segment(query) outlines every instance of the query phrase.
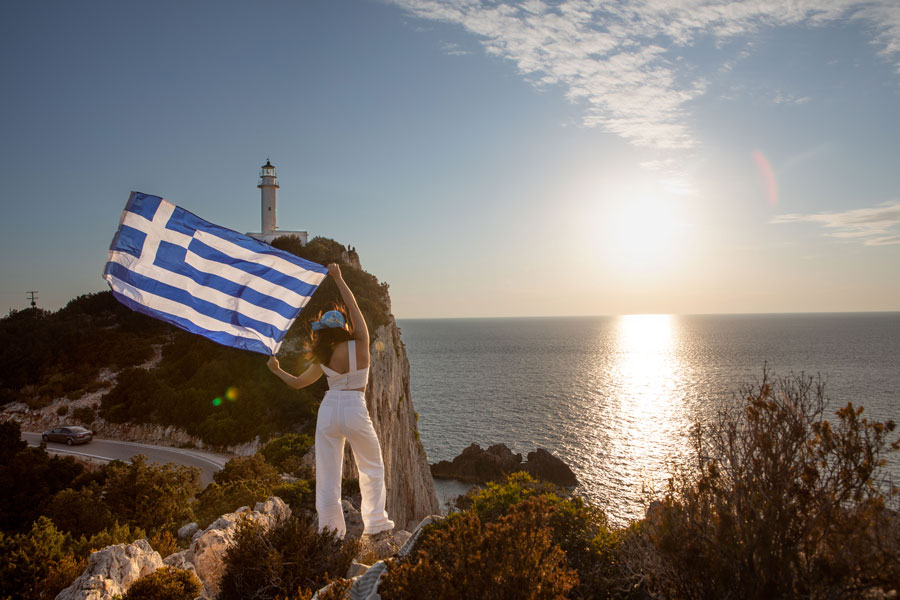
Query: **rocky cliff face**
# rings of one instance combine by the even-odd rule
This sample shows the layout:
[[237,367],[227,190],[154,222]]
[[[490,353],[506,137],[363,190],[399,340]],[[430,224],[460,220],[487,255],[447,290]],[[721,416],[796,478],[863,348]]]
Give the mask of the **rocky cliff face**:
[[366,394],[368,409],[381,444],[386,473],[387,512],[398,528],[412,530],[424,517],[441,512],[424,448],[419,438],[416,415],[410,393],[410,375],[408,358],[395,321],[392,316],[390,322],[375,331],[371,347],[370,376]]

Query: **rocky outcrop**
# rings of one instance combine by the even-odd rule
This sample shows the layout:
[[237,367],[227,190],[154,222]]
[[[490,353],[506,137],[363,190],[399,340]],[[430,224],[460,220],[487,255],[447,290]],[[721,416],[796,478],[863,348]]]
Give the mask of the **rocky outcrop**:
[[537,479],[550,482],[563,487],[575,487],[578,482],[574,473],[563,461],[546,450],[540,448],[527,455],[528,461],[523,463],[521,454],[515,454],[504,444],[491,445],[486,451],[474,442],[451,461],[441,461],[431,466],[432,477],[463,480],[472,483],[484,483],[501,480],[510,474],[519,471],[525,471]]
[[501,480],[511,473],[522,470],[522,454],[513,454],[509,448],[503,444],[495,444],[484,450],[477,444],[473,443],[451,461],[443,461],[431,466],[431,472],[434,477],[447,478],[452,478],[473,483],[483,483]]
[[226,550],[234,543],[239,523],[244,519],[261,523],[266,529],[290,517],[291,510],[280,498],[272,497],[265,501],[257,503],[253,510],[243,507],[234,512],[222,516],[205,529],[194,534],[189,548],[166,557],[164,564],[193,572],[202,583],[204,596],[211,599],[217,596],[224,571],[224,558]]
[[410,373],[406,350],[393,316],[389,323],[375,330],[371,344],[370,377],[366,395],[368,409],[381,445],[386,474],[387,512],[399,529],[411,529],[426,516],[441,512],[425,450],[419,438],[416,415],[410,393]]
[[123,594],[134,581],[151,573],[163,565],[162,559],[146,540],[141,539],[129,544],[120,544],[104,548],[90,555],[88,569],[70,585],[56,596],[56,600],[110,600],[115,596]]
[[112,600],[115,596],[124,594],[133,582],[165,565],[193,572],[202,583],[202,598],[215,598],[218,594],[220,584],[224,571],[224,559],[226,550],[234,543],[239,524],[243,519],[257,522],[268,528],[290,517],[290,508],[279,498],[273,497],[256,504],[253,510],[248,507],[243,507],[234,512],[223,515],[205,529],[194,533],[189,548],[162,559],[146,540],[138,540],[130,544],[122,544],[107,547],[91,554],[87,570],[55,598],[59,600]]
[[538,448],[536,451],[527,453],[527,461],[524,467],[526,472],[536,479],[550,482],[563,487],[573,487],[579,484],[574,472],[560,459],[544,449]]

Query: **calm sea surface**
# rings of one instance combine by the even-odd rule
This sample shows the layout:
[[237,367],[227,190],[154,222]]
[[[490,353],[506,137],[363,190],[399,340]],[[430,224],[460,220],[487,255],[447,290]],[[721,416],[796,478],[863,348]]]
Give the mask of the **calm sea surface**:
[[[670,316],[644,315],[617,317],[399,320],[410,361],[413,400],[419,415],[419,429],[430,461],[450,460],[473,441],[485,447],[500,442],[523,455],[539,446],[554,452],[571,466],[581,482],[579,492],[604,507],[616,523],[643,516],[640,486],[663,484],[672,464],[687,457],[687,432],[692,422],[709,417],[722,403],[731,402],[741,386],[759,381],[765,364],[775,376],[803,372],[823,375],[832,411],[849,401],[865,407],[868,418],[900,420],[900,312],[898,313]],[[889,469],[900,480],[900,457],[892,456]]]

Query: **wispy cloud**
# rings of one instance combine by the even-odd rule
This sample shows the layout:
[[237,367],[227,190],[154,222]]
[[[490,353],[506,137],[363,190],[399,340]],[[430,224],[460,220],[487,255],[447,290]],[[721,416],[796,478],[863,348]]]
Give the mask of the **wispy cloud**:
[[786,214],[776,216],[771,222],[775,224],[798,223],[812,223],[821,225],[830,231],[826,234],[832,237],[856,240],[870,246],[900,244],[900,202],[889,202],[874,207],[855,209],[839,212],[827,212],[807,214]]
[[[696,75],[693,66],[678,58],[678,47],[690,46],[699,39],[711,37],[722,42],[768,27],[795,25],[821,26],[840,19],[864,21],[884,59],[896,61],[900,73],[900,3],[895,0],[794,0],[786,3],[767,0],[570,0],[555,1],[531,0],[516,2],[509,0],[389,0],[419,18],[456,24],[481,38],[487,53],[514,62],[521,73],[536,86],[562,85],[570,101],[584,103],[583,125],[600,127],[620,136],[635,146],[668,150],[692,148],[699,143],[689,124],[689,102],[704,93],[709,83]],[[780,93],[774,101],[801,104],[809,99]],[[722,68],[728,70],[739,57],[723,57]]]
[[773,99],[774,104],[805,104],[812,99],[808,96],[798,97],[794,95],[783,92],[779,90]]
[[463,48],[459,44],[453,43],[444,43],[441,47],[445,54],[453,56],[460,56],[472,54],[472,52]]

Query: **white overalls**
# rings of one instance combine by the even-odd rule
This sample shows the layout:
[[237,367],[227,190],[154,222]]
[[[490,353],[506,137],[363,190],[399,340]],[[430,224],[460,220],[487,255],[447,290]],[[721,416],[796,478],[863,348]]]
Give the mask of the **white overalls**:
[[341,502],[341,481],[345,438],[349,442],[359,471],[359,484],[362,498],[361,511],[365,535],[393,529],[394,524],[388,517],[385,507],[386,491],[384,480],[384,467],[379,442],[367,410],[364,392],[351,390],[367,385],[369,367],[357,370],[355,340],[348,343],[349,372],[341,374],[322,364],[322,369],[328,379],[329,389],[319,407],[316,430],[316,504],[320,531],[326,527],[336,531],[341,538],[345,535],[346,529]]

